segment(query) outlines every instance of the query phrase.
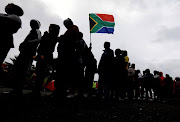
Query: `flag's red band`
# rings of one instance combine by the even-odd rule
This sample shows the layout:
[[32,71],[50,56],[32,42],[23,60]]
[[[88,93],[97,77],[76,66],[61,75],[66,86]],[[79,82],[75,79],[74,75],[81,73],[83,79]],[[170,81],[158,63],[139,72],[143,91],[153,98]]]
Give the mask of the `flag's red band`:
[[100,17],[103,21],[114,22],[114,17],[112,15],[104,14],[95,14]]

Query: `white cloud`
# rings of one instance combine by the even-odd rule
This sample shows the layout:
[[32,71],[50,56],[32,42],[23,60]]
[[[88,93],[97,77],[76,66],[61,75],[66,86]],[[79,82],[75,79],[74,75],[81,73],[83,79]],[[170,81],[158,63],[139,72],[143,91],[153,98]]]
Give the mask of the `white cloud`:
[[63,19],[65,19],[69,17],[71,13],[72,12],[73,12],[74,5],[75,1],[73,0],[62,0],[64,1],[55,0],[51,1],[53,0],[49,1],[51,0],[41,0],[43,3],[47,5],[49,9],[47,10],[51,10],[51,12],[56,14],[62,18]]

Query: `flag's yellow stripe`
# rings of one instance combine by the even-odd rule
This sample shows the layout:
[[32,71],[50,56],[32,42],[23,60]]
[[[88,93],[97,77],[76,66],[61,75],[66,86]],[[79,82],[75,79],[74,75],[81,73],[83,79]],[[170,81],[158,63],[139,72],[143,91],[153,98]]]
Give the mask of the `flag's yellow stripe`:
[[89,16],[96,24],[92,27],[90,31],[92,31],[92,29],[99,23],[97,22],[93,19],[93,18]]

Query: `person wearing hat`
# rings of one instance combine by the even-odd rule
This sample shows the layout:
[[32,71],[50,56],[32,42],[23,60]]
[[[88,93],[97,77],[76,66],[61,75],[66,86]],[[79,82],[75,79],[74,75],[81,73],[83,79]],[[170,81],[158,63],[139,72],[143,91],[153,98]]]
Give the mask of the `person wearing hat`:
[[14,48],[13,38],[13,34],[17,33],[17,32],[21,27],[22,23],[20,18],[24,13],[21,7],[19,7],[19,6],[12,3],[8,4],[5,8],[5,10],[6,14],[0,13],[0,38],[1,42],[0,49],[0,64],[1,66],[4,61],[7,55],[11,48]]

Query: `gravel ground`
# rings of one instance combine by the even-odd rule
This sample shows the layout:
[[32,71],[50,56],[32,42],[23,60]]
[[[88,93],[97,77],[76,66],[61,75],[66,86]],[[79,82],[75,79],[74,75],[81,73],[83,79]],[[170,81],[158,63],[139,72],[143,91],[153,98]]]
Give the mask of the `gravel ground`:
[[31,121],[56,122],[62,122],[67,121],[74,122],[101,121],[105,122],[112,121],[114,122],[119,121],[130,122],[128,121],[137,122],[162,122],[160,121],[176,122],[180,121],[180,99],[171,99],[165,103],[158,102],[152,101],[141,101],[143,100],[132,101],[124,100],[126,101],[103,100],[104,99],[99,100],[94,97],[89,97],[80,99],[74,98],[65,99],[64,101],[58,100],[51,95],[51,92],[42,92],[42,97],[33,99],[30,94],[32,92],[29,90],[23,90],[23,97],[17,97],[7,94],[11,89],[0,87],[0,104],[1,112],[0,117],[2,122],[16,121],[18,122],[22,121],[27,122]]

